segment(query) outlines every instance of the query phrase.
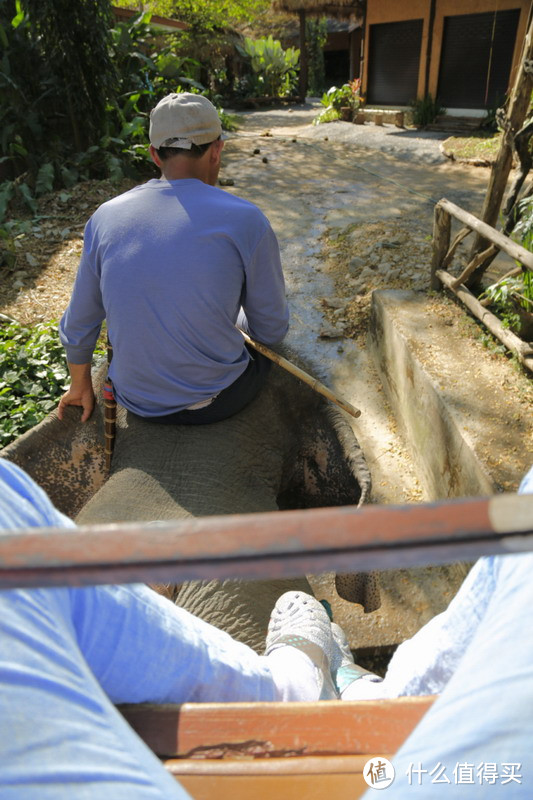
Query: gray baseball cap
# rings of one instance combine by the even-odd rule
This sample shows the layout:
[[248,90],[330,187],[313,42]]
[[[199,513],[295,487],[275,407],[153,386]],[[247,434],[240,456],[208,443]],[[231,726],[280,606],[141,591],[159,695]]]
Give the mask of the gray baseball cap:
[[188,92],[182,92],[178,94],[169,94],[161,100],[152,111],[150,115],[150,143],[157,149],[161,147],[178,147],[184,150],[190,150],[193,144],[207,144],[214,141],[222,135],[222,127],[216,108],[206,97]]
[[192,144],[201,145],[216,141],[222,134],[222,128],[218,114],[212,103],[205,96],[185,92],[180,94],[172,93],[165,97],[155,106],[150,115],[149,137],[152,146],[157,149],[161,147],[174,147],[184,149],[191,149]]

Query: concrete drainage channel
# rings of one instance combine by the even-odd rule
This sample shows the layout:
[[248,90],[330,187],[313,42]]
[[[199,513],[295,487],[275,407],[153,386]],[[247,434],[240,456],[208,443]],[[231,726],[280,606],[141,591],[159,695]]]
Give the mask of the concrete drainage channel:
[[[521,400],[508,397],[505,385],[494,385],[494,375],[479,361],[476,342],[466,339],[459,326],[451,324],[449,319],[436,317],[426,297],[416,292],[392,290],[373,292],[367,351],[348,358],[348,369],[359,385],[373,372],[381,381],[382,391],[375,392],[374,399],[380,398],[382,415],[387,416],[402,443],[398,445],[397,468],[409,453],[415,466],[423,500],[486,495],[505,490],[514,490],[529,467],[530,452],[522,446],[525,432],[521,423],[513,424]],[[347,629],[351,645],[358,653],[361,662],[379,670],[385,664],[398,643],[414,633],[423,624],[446,607],[470,568],[467,564],[458,564],[389,571],[378,574],[382,607],[369,614],[335,597],[329,576],[321,577],[313,587],[319,596],[326,596],[333,606],[335,619]],[[382,479],[375,492],[383,503],[383,484],[394,491],[388,475],[375,468],[375,443],[365,430],[364,409],[362,417],[353,425],[371,467],[374,482],[378,474]],[[460,317],[462,309],[451,306],[450,315]],[[499,458],[504,452],[514,454],[514,459]]]

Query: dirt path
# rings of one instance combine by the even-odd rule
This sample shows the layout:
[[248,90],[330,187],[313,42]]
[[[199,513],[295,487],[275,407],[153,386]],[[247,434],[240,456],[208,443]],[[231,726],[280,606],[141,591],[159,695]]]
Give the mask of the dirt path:
[[[353,427],[365,451],[373,477],[375,502],[407,502],[425,499],[406,447],[398,435],[362,341],[370,293],[375,288],[396,287],[422,289],[428,288],[434,202],[445,196],[474,213],[480,210],[489,170],[454,165],[440,157],[437,165],[413,163],[412,150],[404,160],[346,141],[351,127],[354,137],[360,137],[359,126],[338,123],[316,127],[310,125],[316,109],[298,108],[290,112],[283,110],[242,114],[243,127],[226,143],[223,176],[235,182],[229,190],[256,202],[270,219],[279,238],[292,312],[289,342],[318,366],[332,386],[363,412]],[[367,143],[374,132],[384,141],[386,134],[376,126],[365,125]],[[340,127],[341,142],[334,141],[336,126]],[[439,153],[437,140],[431,144],[435,153]]]
[[[395,133],[365,124],[364,139],[359,126],[342,123],[317,127],[309,126],[315,110],[302,108],[288,111],[259,112],[244,115],[241,131],[228,141],[225,152],[223,176],[235,182],[229,190],[256,202],[270,218],[280,242],[292,315],[289,342],[319,368],[327,383],[363,412],[352,424],[373,475],[373,502],[392,503],[418,502],[426,500],[416,467],[384,398],[381,382],[367,354],[365,339],[371,290],[378,288],[410,288],[424,292],[428,291],[434,204],[444,196],[476,215],[480,213],[490,170],[452,163],[441,156],[438,137],[417,143],[413,137],[390,153],[387,138]],[[367,664],[375,665],[372,647],[391,644],[413,634],[423,623],[445,608],[466,573],[465,565],[389,572],[380,574],[381,608],[369,615],[336,598],[331,575],[313,581],[314,591],[332,602],[336,620],[345,627],[352,646],[366,652]],[[495,384],[508,386],[514,407],[495,408],[493,395],[487,397],[480,433],[490,447],[499,440],[497,426],[504,418],[526,433],[521,437],[526,451],[532,444],[529,420],[533,404],[531,384],[500,356],[495,357],[480,344],[472,371],[493,374]],[[434,310],[450,325],[466,325],[466,314],[449,300],[434,298]],[[461,384],[461,377],[454,374],[454,354],[443,341],[438,350],[438,369]],[[501,453],[496,446],[496,459],[515,459],[515,453]],[[463,389],[471,393],[471,374]],[[377,148],[368,148],[375,134]],[[489,419],[495,419],[493,440]],[[471,336],[474,325],[464,335]]]

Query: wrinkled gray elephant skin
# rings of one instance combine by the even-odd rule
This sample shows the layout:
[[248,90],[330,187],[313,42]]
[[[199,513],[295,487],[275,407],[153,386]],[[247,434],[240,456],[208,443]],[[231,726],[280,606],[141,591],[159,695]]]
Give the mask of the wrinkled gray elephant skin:
[[[199,516],[272,511],[279,509],[355,504],[363,500],[370,482],[366,464],[351,429],[341,412],[302,383],[277,366],[273,366],[266,386],[246,409],[224,422],[199,426],[160,425],[144,421],[119,408],[117,419],[117,434],[111,474],[105,483],[99,474],[102,443],[100,410],[85,426],[74,423],[80,412],[71,409],[66,423],[53,419],[33,430],[34,440],[52,456],[48,474],[25,436],[3,453],[20,464],[38,480],[65,514],[77,513],[78,524],[180,519]],[[267,624],[273,606],[279,595],[290,588],[312,592],[305,577],[295,580],[189,582],[178,588],[175,602],[261,652],[263,648]],[[57,480],[63,481],[69,457],[77,460],[78,468],[67,489],[57,490]],[[63,430],[62,447],[52,444],[54,426]]]

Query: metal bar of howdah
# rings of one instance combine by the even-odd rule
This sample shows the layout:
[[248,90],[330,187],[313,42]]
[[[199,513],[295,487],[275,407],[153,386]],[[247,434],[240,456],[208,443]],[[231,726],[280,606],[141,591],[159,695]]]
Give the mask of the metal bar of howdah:
[[0,532],[0,588],[89,585],[111,583],[181,581],[190,579],[261,578],[283,577],[332,571],[363,571],[470,560],[482,555],[533,550],[533,495],[511,495],[404,506],[341,507],[200,518],[169,522],[89,526],[76,529],[33,529]]

